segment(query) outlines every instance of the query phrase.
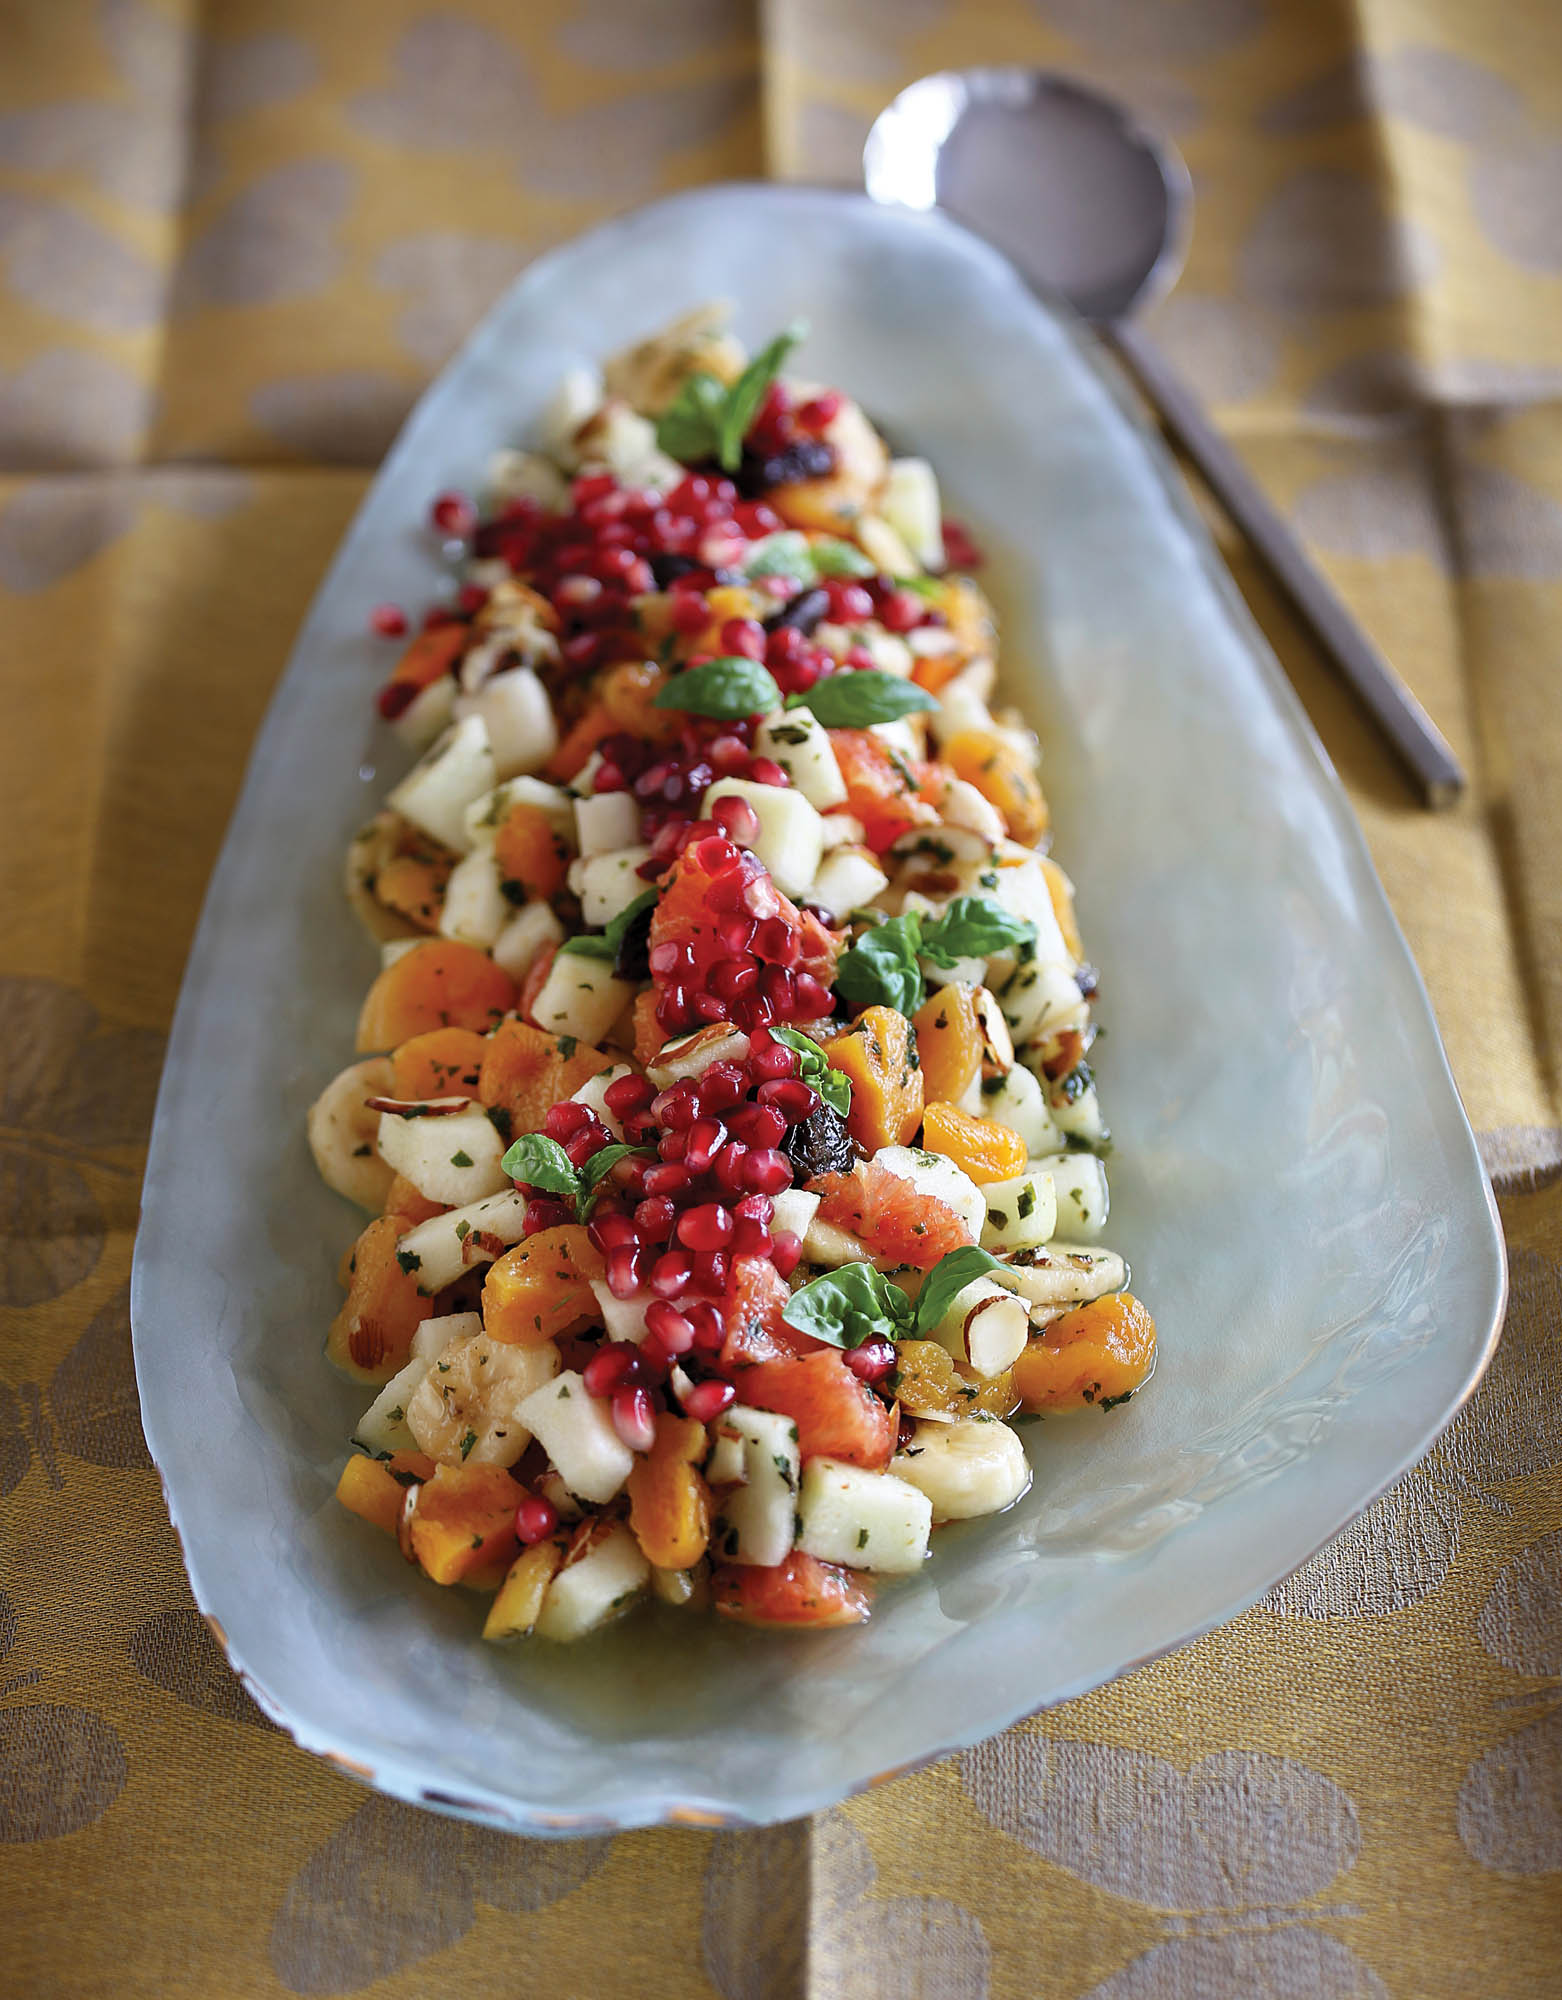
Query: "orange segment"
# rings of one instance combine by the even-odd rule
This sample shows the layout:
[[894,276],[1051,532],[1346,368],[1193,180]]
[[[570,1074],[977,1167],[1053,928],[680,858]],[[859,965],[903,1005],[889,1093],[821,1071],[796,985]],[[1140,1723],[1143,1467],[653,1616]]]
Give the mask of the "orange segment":
[[810,1184],[810,1191],[822,1195],[818,1218],[845,1230],[872,1246],[875,1262],[885,1266],[901,1264],[929,1270],[942,1256],[975,1240],[954,1211],[872,1160],[848,1174],[821,1176]]
[[911,1025],[896,1009],[874,1005],[863,1012],[849,1030],[822,1045],[830,1065],[848,1077],[853,1087],[847,1123],[850,1134],[870,1154],[887,1145],[906,1145],[914,1138],[923,1116],[924,1086]]
[[1062,1315],[1029,1343],[1013,1367],[1014,1388],[1027,1410],[1057,1410],[1112,1403],[1139,1388],[1152,1372],[1156,1348],[1156,1326],[1151,1313],[1136,1297],[1126,1292],[1091,1301]]
[[1049,857],[1039,857],[1053,907],[1065,945],[1075,959],[1083,959],[1083,944],[1076,917],[1073,888],[1068,877],[1058,863]]
[[828,1348],[793,1359],[761,1362],[738,1376],[738,1396],[748,1406],[790,1416],[797,1422],[802,1459],[825,1455],[875,1470],[887,1466],[895,1448],[896,1424],[889,1407],[848,1367],[839,1349]]
[[779,1566],[732,1565],[718,1567],[711,1575],[712,1598],[717,1613],[737,1621],[762,1626],[839,1626],[867,1620],[871,1606],[867,1591],[851,1573],[795,1550]]
[[431,938],[414,945],[380,972],[366,996],[359,1019],[356,1044],[360,1053],[393,1048],[432,1029],[454,1025],[482,1033],[493,1026],[515,1002],[515,983],[485,952],[451,939]]
[[512,1247],[491,1266],[484,1284],[482,1311],[485,1330],[494,1340],[531,1347],[555,1338],[596,1315],[597,1303],[589,1280],[603,1276],[606,1264],[582,1225],[564,1224],[538,1232]]
[[828,732],[847,791],[847,810],[863,823],[867,845],[880,854],[915,826],[937,824],[937,810],[918,795],[921,776],[893,747],[864,730],[836,728]]
[[940,1102],[927,1106],[923,1143],[927,1150],[948,1157],[980,1187],[1024,1173],[1028,1155],[1025,1143],[1015,1131],[995,1121],[972,1116],[950,1103]]

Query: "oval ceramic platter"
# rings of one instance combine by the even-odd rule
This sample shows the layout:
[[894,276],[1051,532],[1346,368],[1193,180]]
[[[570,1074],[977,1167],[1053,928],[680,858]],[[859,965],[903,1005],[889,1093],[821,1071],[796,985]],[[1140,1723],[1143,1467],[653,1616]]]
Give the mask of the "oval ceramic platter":
[[[999,257],[952,225],[820,191],[728,186],[679,197],[605,227],[532,266],[418,408],[372,489],[310,615],[256,748],[189,962],[159,1102],[134,1273],[135,1354],[145,1422],[197,1596],[260,1705],[299,1740],[390,1794],[531,1833],[594,1832],[652,1822],[752,1824],[797,1817],[1092,1686],[1231,1618],[1320,1546],[1420,1455],[1475,1386],[1500,1326],[1505,1267],[1489,1191],[1421,987],[1338,783],[1159,451],[1129,415],[1081,329],[1035,301]],[[871,1624],[816,1636],[765,1634],[655,1608],[579,1647],[483,1645],[479,1601],[425,1583],[331,1496],[362,1396],[323,1360],[337,1260],[359,1224],[317,1180],[303,1135],[305,1106],[351,1051],[355,1013],[376,962],[339,892],[343,844],[405,760],[374,715],[385,652],[365,634],[370,606],[436,592],[442,575],[422,523],[433,492],[478,484],[493,447],[520,440],[561,373],[724,293],[751,343],[798,315],[811,321],[806,370],[856,393],[898,442],[933,459],[956,511],[994,548],[1008,690],[1042,729],[1047,789],[1102,987],[1104,1101],[1115,1132],[1113,1230],[1161,1324],[1159,1372],[1129,1407],[1031,1426],[1032,1490],[1007,1515],[941,1530],[924,1573],[881,1592]]]

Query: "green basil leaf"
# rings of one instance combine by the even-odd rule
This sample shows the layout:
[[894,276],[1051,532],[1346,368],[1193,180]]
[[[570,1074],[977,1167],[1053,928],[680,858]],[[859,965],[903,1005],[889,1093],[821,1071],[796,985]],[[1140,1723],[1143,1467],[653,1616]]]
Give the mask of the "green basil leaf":
[[810,1038],[799,1031],[781,1024],[772,1024],[769,1031],[773,1040],[778,1040],[798,1053],[800,1079],[807,1084],[843,1118],[848,1114],[851,1102],[851,1081],[845,1074],[831,1066],[823,1049]]
[[760,663],[741,656],[719,656],[674,675],[658,692],[652,705],[660,709],[672,709],[728,721],[769,713],[781,706],[781,693],[771,673]]
[[802,585],[810,585],[816,582],[819,574],[807,538],[798,530],[783,530],[768,535],[751,545],[742,565],[745,574],[752,578],[779,576],[793,580]]
[[896,579],[897,586],[911,591],[926,601],[936,604],[942,599],[945,589],[944,579],[931,576],[904,576]]
[[906,1337],[914,1324],[913,1308],[905,1293],[870,1264],[854,1264],[821,1275],[795,1291],[782,1317],[787,1324],[816,1338],[841,1348],[854,1348],[875,1337],[894,1339]]
[[966,895],[954,898],[940,916],[924,925],[920,953],[944,968],[963,958],[984,958],[1035,939],[1036,927],[1029,919],[1017,917],[992,898]]
[[752,359],[727,394],[719,425],[717,451],[719,462],[727,472],[736,471],[741,461],[743,441],[763,402],[768,389],[790,351],[806,337],[807,327],[803,322],[795,322],[780,333]]
[[625,935],[638,916],[658,901],[659,889],[652,887],[640,893],[608,923],[603,933],[585,933],[569,939],[559,947],[561,952],[586,956],[611,963],[617,960]]
[[578,1195],[581,1177],[561,1146],[541,1132],[527,1134],[515,1140],[502,1157],[501,1168],[512,1180],[557,1196],[573,1199]]
[[561,953],[584,956],[610,962],[616,957],[616,951],[604,934],[584,933],[566,940],[559,948]]
[[877,573],[877,567],[865,553],[850,542],[826,537],[814,541],[810,546],[811,557],[818,573],[823,576],[857,578],[871,577]]
[[867,669],[834,673],[816,683],[811,689],[788,697],[787,707],[806,705],[824,727],[863,728],[910,714],[934,710],[939,706],[934,696],[915,682],[885,671]]
[[891,1006],[909,1016],[915,1013],[923,998],[923,979],[917,956],[922,933],[920,915],[914,911],[879,924],[841,956],[836,967],[836,993],[857,1007],[879,1004]]
[[683,463],[701,463],[715,455],[728,391],[717,377],[702,370],[686,377],[673,401],[658,419],[656,435],[659,448]]
[[916,1305],[915,1325],[918,1335],[930,1334],[944,1317],[956,1295],[975,1279],[1001,1267],[997,1258],[974,1244],[947,1253],[929,1272]]
[[654,1157],[655,1149],[648,1146],[633,1146],[620,1142],[613,1142],[590,1157],[579,1171],[580,1189],[577,1205],[578,1218],[582,1223],[589,1219],[605,1177],[618,1162],[631,1156]]

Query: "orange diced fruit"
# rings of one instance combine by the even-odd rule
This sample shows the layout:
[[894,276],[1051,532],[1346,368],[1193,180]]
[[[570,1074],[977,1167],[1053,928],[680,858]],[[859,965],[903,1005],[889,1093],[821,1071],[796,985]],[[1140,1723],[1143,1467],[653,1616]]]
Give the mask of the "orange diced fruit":
[[336,1497],[343,1506],[389,1535],[395,1536],[407,1489],[398,1481],[385,1463],[356,1454],[347,1461],[337,1482]]
[[477,1097],[481,1068],[488,1049],[487,1036],[467,1028],[442,1026],[409,1038],[394,1050],[392,1096],[410,1101],[449,1096]]
[[485,1105],[502,1108],[509,1116],[511,1137],[541,1130],[551,1106],[573,1096],[583,1083],[612,1065],[613,1058],[593,1046],[569,1037],[558,1037],[525,1021],[505,1020],[488,1039],[481,1068],[478,1094]]
[[1030,1342],[1013,1366],[1014,1387],[1024,1406],[1033,1412],[1108,1405],[1124,1398],[1144,1384],[1154,1367],[1157,1333],[1151,1312],[1133,1295],[1125,1292],[1094,1300],[1063,1314]]
[[846,1122],[852,1137],[868,1152],[910,1143],[923,1119],[924,1086],[911,1025],[897,1009],[872,1005],[844,1032],[822,1045],[829,1064],[848,1077],[853,1088]]
[[484,1625],[482,1637],[491,1642],[502,1642],[529,1634],[535,1627],[549,1585],[562,1563],[564,1550],[558,1541],[549,1539],[525,1548],[508,1570]]
[[793,1551],[782,1564],[776,1566],[726,1565],[718,1567],[711,1576],[712,1601],[718,1613],[733,1620],[760,1626],[830,1627],[862,1622],[870,1616],[870,1600],[863,1586],[848,1570],[822,1562],[800,1551]]
[[628,1479],[631,1529],[648,1561],[657,1569],[688,1570],[705,1555],[710,1535],[710,1500],[707,1485],[696,1468],[705,1455],[707,1440],[703,1424],[664,1412],[657,1417],[655,1440],[649,1453],[638,1457]]
[[490,1268],[484,1284],[482,1310],[485,1330],[494,1340],[524,1346],[536,1346],[560,1336],[596,1314],[597,1304],[590,1280],[604,1276],[605,1262],[582,1225],[563,1224],[538,1232],[510,1248]]
[[750,1407],[789,1416],[797,1423],[800,1458],[829,1457],[874,1470],[886,1468],[895,1448],[897,1426],[890,1408],[848,1367],[839,1349],[824,1348],[798,1358],[760,1362],[743,1370],[737,1377],[739,1400]]
[[927,1104],[959,1102],[979,1074],[983,1055],[983,1035],[972,986],[956,982],[931,992],[913,1018]]
[[1042,787],[1032,764],[1005,738],[987,730],[969,730],[957,733],[942,745],[942,758],[959,777],[972,784],[1003,815],[1010,837],[1032,845],[1050,826],[1050,814]]
[[495,858],[505,884],[518,884],[528,896],[552,897],[564,886],[570,851],[556,830],[544,808],[521,800],[512,806],[495,834]]
[[503,1467],[475,1464],[458,1466],[437,1465],[432,1477],[420,1487],[410,1526],[410,1541],[414,1557],[433,1582],[455,1584],[493,1563],[512,1561],[519,1548],[515,1530],[515,1513],[522,1491]]
[[432,1029],[453,1026],[484,1032],[493,1026],[515,1002],[515,983],[485,952],[456,940],[436,937],[419,942],[381,970],[366,996],[358,1022],[357,1047],[362,1052],[392,1049]]
[[415,1275],[398,1261],[397,1250],[399,1239],[413,1224],[407,1215],[385,1214],[370,1222],[356,1241],[346,1263],[347,1296],[329,1331],[326,1353],[333,1364],[362,1381],[382,1384],[406,1364],[416,1328],[434,1312],[434,1300],[420,1292]]
[[1024,1140],[1008,1127],[996,1121],[969,1115],[950,1102],[930,1103],[925,1114],[923,1144],[928,1151],[948,1157],[980,1187],[1023,1174],[1028,1156]]

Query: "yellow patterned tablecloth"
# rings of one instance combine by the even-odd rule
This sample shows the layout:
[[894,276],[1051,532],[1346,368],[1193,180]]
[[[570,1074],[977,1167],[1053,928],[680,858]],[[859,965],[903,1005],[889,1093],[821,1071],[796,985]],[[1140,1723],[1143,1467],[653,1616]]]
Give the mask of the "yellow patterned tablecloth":
[[[771,0],[513,0],[0,0],[0,1783],[0,1993],[66,2000],[354,1993],[749,2000],[1526,1996],[1562,1991],[1562,283],[1562,11],[1535,0]],[[1410,677],[1476,776],[1468,806],[1431,820],[1228,536],[1228,552],[1346,780],[1428,983],[1509,1230],[1514,1306],[1487,1386],[1422,1465],[1262,1607],[1172,1658],[813,1822],[754,1836],[650,1832],[579,1845],[518,1844],[369,1797],[269,1729],[236,1685],[193,1609],[140,1434],[128,1348],[127,1285],[147,1118],[186,946],[252,735],[303,609],[381,451],[424,380],[528,256],[615,208],[699,179],[764,174],[847,181],[871,111],[922,70],[992,59],[1049,62],[1107,83],[1179,141],[1198,185],[1193,255],[1156,328],[1339,585]]]

